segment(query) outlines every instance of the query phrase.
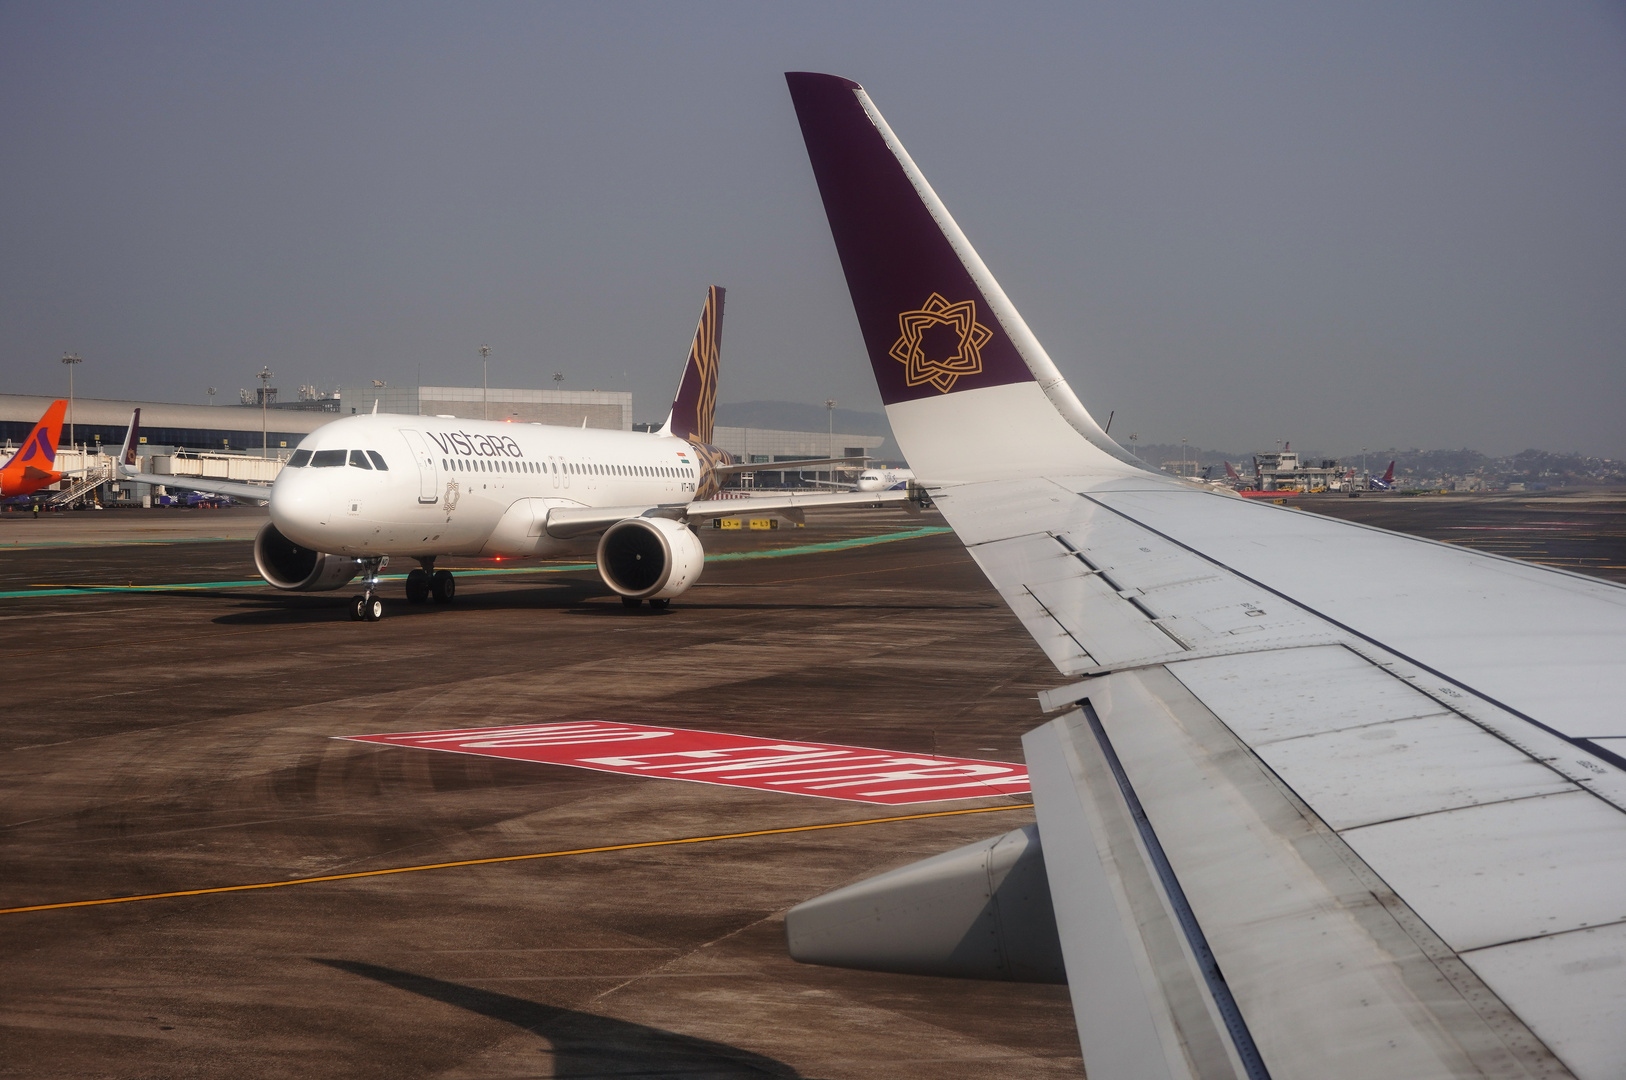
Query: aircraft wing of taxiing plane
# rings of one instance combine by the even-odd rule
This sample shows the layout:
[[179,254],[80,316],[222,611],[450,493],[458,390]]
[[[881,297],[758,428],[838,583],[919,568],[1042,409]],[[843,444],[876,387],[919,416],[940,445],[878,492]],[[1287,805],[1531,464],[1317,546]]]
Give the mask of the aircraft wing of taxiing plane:
[[270,499],[271,485],[212,478],[142,473],[136,467],[140,427],[140,408],[135,408],[132,413],[117,460],[118,475],[121,479],[130,482],[158,485],[213,495],[223,495],[234,499],[253,500],[263,503]]
[[1622,1077],[1626,1046],[1626,589],[1600,580],[1204,490],[1142,469],[1095,423],[861,87],[830,75],[790,74],[790,90],[892,430],[924,487],[995,587],[1066,680],[1040,699],[1057,716],[1024,737],[1038,824],[862,882],[795,907],[786,918],[791,954],[803,960],[888,970],[1069,983],[1087,1073],[1094,1078]]
[[376,593],[379,571],[391,557],[416,561],[405,582],[408,602],[451,602],[456,588],[451,572],[434,564],[442,556],[528,558],[595,552],[601,577],[629,605],[665,606],[699,579],[706,556],[693,528],[695,521],[724,515],[782,513],[793,517],[809,506],[911,506],[910,493],[778,494],[725,500],[715,498],[733,461],[712,443],[724,289],[710,288],[671,412],[659,432],[636,432],[388,414],[352,415],[323,426],[304,438],[270,489],[270,520],[254,541],[256,565],[269,584],[287,590],[334,590],[361,574],[365,590],[353,600],[352,615],[377,620],[384,609]]

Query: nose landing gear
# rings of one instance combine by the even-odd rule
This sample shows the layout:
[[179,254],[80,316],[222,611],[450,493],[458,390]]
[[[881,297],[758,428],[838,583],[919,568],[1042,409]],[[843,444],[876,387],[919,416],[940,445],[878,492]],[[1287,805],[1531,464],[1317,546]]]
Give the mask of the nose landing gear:
[[388,562],[388,557],[362,559],[365,592],[353,598],[351,606],[351,618],[360,621],[377,621],[383,617],[383,603],[376,593],[379,581],[379,573]]

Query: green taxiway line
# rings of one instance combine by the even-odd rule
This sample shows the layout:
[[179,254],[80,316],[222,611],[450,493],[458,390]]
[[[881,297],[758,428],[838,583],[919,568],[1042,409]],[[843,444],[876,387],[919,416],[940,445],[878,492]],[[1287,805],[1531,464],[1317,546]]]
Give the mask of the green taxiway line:
[[[906,531],[756,551],[720,553],[706,556],[707,563],[794,556],[851,549],[945,533],[952,530],[941,526],[928,526]],[[244,580],[135,586],[125,585],[44,586],[23,590],[0,592],[0,599],[83,595],[107,593],[193,591],[263,586],[265,581],[257,579]],[[554,573],[596,569],[596,562],[501,568],[461,569],[457,573],[466,576],[483,576]],[[405,574],[381,575],[381,580],[404,580]]]
[[162,546],[195,543],[242,541],[250,538],[242,537],[185,537],[170,539],[116,539],[69,541],[35,541],[29,540],[0,543],[0,552],[58,548],[127,546]]

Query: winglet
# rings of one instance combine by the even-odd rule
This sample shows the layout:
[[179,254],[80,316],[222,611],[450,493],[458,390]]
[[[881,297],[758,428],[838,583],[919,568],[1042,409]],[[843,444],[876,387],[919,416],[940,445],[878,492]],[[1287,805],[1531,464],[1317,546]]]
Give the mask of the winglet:
[[37,470],[47,474],[54,472],[54,464],[67,404],[66,400],[56,400],[49,406],[16,452],[0,467],[9,468],[14,465]]
[[791,72],[786,78],[880,393],[901,449],[926,482],[1079,472],[1104,468],[1141,468],[1090,416],[861,85],[826,73]]
[[710,286],[681,382],[670,413],[659,433],[709,445],[713,436],[721,336],[726,289],[716,285]]
[[140,408],[136,408],[132,412],[125,437],[117,459],[117,465],[122,468],[136,468],[140,426]]

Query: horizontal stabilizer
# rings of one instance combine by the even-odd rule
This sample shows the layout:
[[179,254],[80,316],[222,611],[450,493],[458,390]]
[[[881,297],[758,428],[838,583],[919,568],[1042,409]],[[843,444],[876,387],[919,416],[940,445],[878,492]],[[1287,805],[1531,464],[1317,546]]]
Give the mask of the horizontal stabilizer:
[[799,904],[785,915],[790,955],[800,962],[866,970],[1021,982],[1064,983],[1066,979],[1038,832],[1032,825],[897,869]]

